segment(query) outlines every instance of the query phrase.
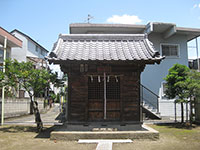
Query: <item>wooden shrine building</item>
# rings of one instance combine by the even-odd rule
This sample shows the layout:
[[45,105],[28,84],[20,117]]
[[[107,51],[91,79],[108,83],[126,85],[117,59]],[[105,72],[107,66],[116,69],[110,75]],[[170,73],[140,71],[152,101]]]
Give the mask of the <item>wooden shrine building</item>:
[[[162,58],[154,48],[151,42],[148,40],[147,35],[141,34],[71,34],[67,35],[60,35],[58,41],[56,42],[52,51],[48,57],[49,63],[60,64],[62,71],[68,75],[68,99],[66,116],[67,123],[89,124],[95,122],[123,124],[130,123],[139,124],[143,121],[141,120],[140,91],[140,77],[141,73],[144,69],[146,64],[152,64],[156,63],[159,64]],[[151,76],[149,76],[149,80],[151,80]]]

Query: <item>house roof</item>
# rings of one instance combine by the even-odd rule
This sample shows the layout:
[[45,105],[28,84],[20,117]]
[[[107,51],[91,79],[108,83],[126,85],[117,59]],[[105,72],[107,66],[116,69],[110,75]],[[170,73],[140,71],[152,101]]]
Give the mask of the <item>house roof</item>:
[[4,44],[4,40],[6,36],[7,38],[7,45],[10,47],[22,47],[22,41],[11,34],[7,31],[1,27],[0,28],[0,44]]
[[69,29],[71,34],[94,34],[92,33],[100,34],[144,34],[144,32],[146,25],[141,25],[123,24],[101,24],[83,23],[71,23]]
[[96,61],[94,60],[102,61],[104,60],[109,61],[113,60],[114,61],[136,61],[140,60],[147,61],[151,61],[159,63],[162,58],[159,54],[154,48],[152,43],[150,42],[145,34],[90,34],[72,34],[68,35],[60,35],[57,42],[55,44],[53,49],[48,58],[51,61],[61,60],[76,61]]
[[73,34],[91,34],[95,33],[100,34],[141,34],[148,33],[146,34],[157,33],[161,33],[163,36],[163,38],[168,38],[176,34],[182,35],[186,35],[187,36],[187,40],[189,41],[199,36],[200,36],[200,28],[191,28],[181,27],[177,27],[176,24],[172,23],[155,22],[151,22],[146,25],[134,25],[126,24],[102,24],[74,23],[70,24],[70,33]]
[[50,52],[42,46],[34,40],[29,36],[20,31],[16,29],[15,29],[9,33],[11,33],[11,34],[15,32],[17,32],[24,36],[25,37],[30,40],[38,46],[47,52]]

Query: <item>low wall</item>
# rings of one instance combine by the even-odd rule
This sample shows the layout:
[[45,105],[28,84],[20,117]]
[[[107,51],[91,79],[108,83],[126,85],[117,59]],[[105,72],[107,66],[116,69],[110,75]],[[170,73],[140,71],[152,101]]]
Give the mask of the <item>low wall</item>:
[[[30,99],[28,98],[7,98],[6,100],[5,98],[4,109],[4,114],[5,118],[7,118],[17,116],[28,114],[30,113]],[[44,108],[44,99],[42,98],[36,98],[36,99],[38,103],[39,109],[41,112]],[[0,102],[0,113],[1,115],[1,110],[2,108],[1,103],[1,99]]]
[[[160,100],[159,103],[160,112],[161,114],[161,118],[162,116],[165,117],[174,117],[175,115],[175,107],[174,100]],[[181,117],[181,104],[178,104],[177,102],[176,107],[176,111],[177,117]],[[184,104],[184,116],[186,116],[186,104]],[[188,115],[189,113],[189,103],[188,105]]]

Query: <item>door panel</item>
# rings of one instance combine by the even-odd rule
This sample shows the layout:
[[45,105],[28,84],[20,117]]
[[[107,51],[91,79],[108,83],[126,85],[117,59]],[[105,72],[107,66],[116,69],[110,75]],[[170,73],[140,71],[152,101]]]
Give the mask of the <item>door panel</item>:
[[120,77],[110,76],[108,74],[107,78],[106,87],[106,99],[107,97],[106,101],[107,101],[106,107],[107,111],[106,116],[107,114],[107,120],[120,120]]
[[104,84],[103,83],[103,77],[97,76],[96,76],[91,78],[90,76],[88,79],[88,117],[89,121],[103,121],[104,113],[104,108],[103,89]]
[[[107,75],[109,76],[106,76],[106,90],[105,92],[104,89],[104,78],[103,76],[99,77],[101,76],[88,77],[88,117],[89,121],[107,121],[120,120],[120,77],[111,76]],[[104,108],[104,101],[105,103],[104,96],[104,95],[106,91],[106,108]],[[106,119],[104,119],[104,109],[106,109]]]

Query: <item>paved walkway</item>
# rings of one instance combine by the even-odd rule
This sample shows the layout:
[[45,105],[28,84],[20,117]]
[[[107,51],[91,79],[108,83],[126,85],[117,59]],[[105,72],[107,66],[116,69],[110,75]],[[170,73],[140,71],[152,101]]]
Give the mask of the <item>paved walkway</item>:
[[[55,104],[52,108],[45,113],[43,113],[41,114],[41,118],[43,122],[44,125],[53,125],[59,123],[57,122],[59,121],[54,119],[60,114],[59,108],[59,104]],[[23,125],[31,125],[35,124],[35,119],[34,115],[28,115],[26,116],[20,117],[7,119],[5,120],[5,124],[13,124],[20,125],[18,124]]]
[[112,150],[112,147],[113,143],[132,143],[133,141],[129,139],[117,139],[113,140],[113,139],[108,140],[96,139],[97,140],[93,139],[84,139],[86,140],[82,139],[79,139],[78,143],[87,143],[85,144],[93,143],[97,143],[97,145],[96,150]]

